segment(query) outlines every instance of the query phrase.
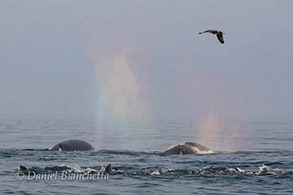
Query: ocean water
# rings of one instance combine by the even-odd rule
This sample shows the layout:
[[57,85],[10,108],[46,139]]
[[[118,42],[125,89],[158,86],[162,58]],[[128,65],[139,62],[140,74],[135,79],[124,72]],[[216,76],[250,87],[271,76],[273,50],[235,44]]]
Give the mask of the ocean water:
[[[58,120],[40,119],[0,119],[0,190],[1,194],[135,194],[139,193],[148,194],[238,194],[242,193],[251,194],[293,194],[293,121],[263,121],[241,122],[228,122],[221,126],[204,128],[201,121],[185,121],[167,120],[149,121],[142,124],[133,123],[129,124],[114,123],[102,124],[89,120],[60,119]],[[167,155],[160,153],[171,146],[193,140],[215,150],[227,151],[227,153],[198,154],[184,155]],[[96,147],[97,151],[83,151],[67,152],[51,151],[47,149],[66,139],[79,139],[87,141]],[[111,173],[107,173],[103,170],[110,163],[114,169]],[[24,166],[27,170],[20,170],[20,165]]]

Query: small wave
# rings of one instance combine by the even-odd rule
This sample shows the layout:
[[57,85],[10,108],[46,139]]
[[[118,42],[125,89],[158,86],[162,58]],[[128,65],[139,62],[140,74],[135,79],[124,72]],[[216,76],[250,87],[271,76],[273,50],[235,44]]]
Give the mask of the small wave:
[[263,164],[263,165],[260,166],[258,171],[255,173],[258,175],[278,175],[286,173],[286,172],[279,169],[274,169],[270,167]]
[[102,149],[95,152],[100,153],[110,154],[125,155],[135,155],[133,156],[144,154],[156,154],[154,155],[162,154],[162,152],[158,151],[137,151],[121,150],[110,150]]
[[208,149],[204,150],[200,150],[198,147],[192,146],[191,147],[191,148],[194,152],[194,154],[208,154],[217,153],[215,151]]

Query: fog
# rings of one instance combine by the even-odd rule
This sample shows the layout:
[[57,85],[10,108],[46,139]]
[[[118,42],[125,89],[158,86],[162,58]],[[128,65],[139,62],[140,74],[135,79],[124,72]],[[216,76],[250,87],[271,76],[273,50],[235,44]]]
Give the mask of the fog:
[[[238,1],[232,0],[214,1],[177,1],[163,0],[133,1],[129,0],[119,1],[106,0],[102,1],[20,1],[2,0],[0,10],[0,117],[25,117],[62,118],[67,117],[90,118],[113,121],[164,119],[201,119],[216,115],[218,120],[292,120],[293,112],[293,93],[292,89],[293,77],[292,55],[293,47],[293,14],[292,10],[293,2],[288,0],[254,0]],[[220,44],[215,35],[197,33],[209,29],[217,29],[224,32],[225,44]]]

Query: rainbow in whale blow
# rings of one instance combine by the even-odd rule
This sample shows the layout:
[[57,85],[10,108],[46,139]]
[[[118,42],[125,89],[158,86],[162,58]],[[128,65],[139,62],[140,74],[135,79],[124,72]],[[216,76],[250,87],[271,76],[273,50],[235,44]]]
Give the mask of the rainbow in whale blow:
[[117,122],[126,123],[130,121],[144,121],[148,116],[148,109],[142,97],[142,92],[139,81],[136,77],[135,72],[135,67],[132,63],[128,58],[124,50],[119,53],[109,54],[104,56],[97,62],[96,67],[96,78],[98,85],[98,105],[97,114],[99,122]]

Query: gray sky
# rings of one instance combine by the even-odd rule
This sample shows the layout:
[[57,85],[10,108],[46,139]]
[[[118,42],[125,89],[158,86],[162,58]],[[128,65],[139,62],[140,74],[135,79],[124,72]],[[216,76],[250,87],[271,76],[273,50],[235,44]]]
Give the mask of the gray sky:
[[[118,1],[107,0],[101,1],[29,1],[1,0],[0,17],[0,117],[93,117],[112,120],[167,119],[165,118],[194,119],[206,118],[211,113],[221,119],[246,119],[253,120],[266,119],[291,120],[293,115],[293,93],[292,89],[293,79],[292,53],[293,49],[293,0],[252,0],[176,1],[164,0],[132,1],[128,0]],[[198,35],[199,32],[207,29],[218,29],[224,32],[225,45],[220,44],[214,35]]]

